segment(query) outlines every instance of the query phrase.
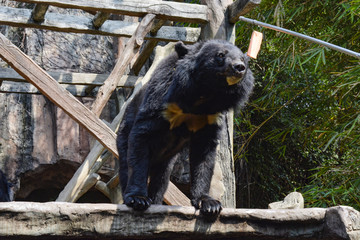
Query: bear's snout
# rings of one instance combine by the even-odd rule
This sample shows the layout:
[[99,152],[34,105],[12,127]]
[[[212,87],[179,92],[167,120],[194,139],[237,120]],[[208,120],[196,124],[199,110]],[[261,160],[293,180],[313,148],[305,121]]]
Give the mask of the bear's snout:
[[232,64],[232,68],[236,75],[238,76],[242,76],[244,73],[246,69],[245,64],[242,62],[236,62]]

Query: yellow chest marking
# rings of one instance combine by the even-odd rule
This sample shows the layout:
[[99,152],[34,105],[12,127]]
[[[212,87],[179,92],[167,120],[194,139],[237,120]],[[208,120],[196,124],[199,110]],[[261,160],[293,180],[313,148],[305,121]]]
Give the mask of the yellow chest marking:
[[195,132],[204,127],[204,126],[208,124],[215,124],[219,116],[219,113],[208,115],[200,115],[188,113],[183,113],[183,111],[178,105],[174,103],[171,103],[166,106],[168,107],[163,111],[163,114],[164,118],[168,120],[170,124],[170,130],[179,126],[183,123],[185,123],[186,124],[189,131]]

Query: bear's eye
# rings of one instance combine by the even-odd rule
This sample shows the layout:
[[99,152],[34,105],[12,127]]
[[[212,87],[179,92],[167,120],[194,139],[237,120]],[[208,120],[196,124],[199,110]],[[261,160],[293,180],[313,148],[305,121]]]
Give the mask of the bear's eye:
[[219,52],[217,55],[217,57],[222,58],[226,57],[224,56],[226,55],[222,52]]

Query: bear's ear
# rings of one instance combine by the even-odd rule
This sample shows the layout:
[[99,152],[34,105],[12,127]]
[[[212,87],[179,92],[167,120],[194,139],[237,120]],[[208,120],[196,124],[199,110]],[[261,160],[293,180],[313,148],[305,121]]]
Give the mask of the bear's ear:
[[189,48],[181,41],[180,41],[176,43],[175,46],[175,50],[177,53],[179,57],[180,58],[181,58],[186,55],[189,51]]

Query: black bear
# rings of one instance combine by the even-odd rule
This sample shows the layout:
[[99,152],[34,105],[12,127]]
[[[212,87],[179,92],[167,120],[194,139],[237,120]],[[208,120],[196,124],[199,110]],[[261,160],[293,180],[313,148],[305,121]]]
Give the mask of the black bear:
[[119,153],[120,170],[119,171],[124,203],[136,210],[146,210],[152,203],[161,204],[169,181],[170,175],[176,159],[176,155],[184,148],[189,148],[189,154],[191,181],[191,204],[203,214],[215,216],[219,214],[222,208],[221,203],[208,195],[215,162],[216,147],[219,139],[218,135],[223,119],[223,113],[234,107],[241,106],[246,102],[253,88],[254,80],[252,73],[248,66],[248,58],[239,49],[229,42],[218,40],[211,40],[188,46],[179,41],[175,46],[175,51],[162,61],[156,69],[150,80],[134,98],[127,108],[118,132],[117,145]]

